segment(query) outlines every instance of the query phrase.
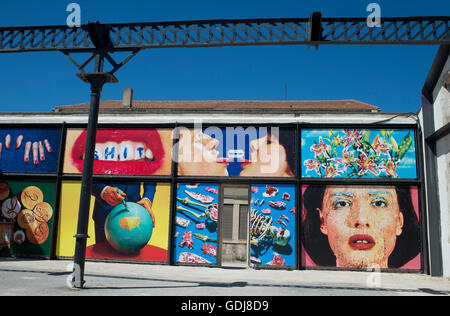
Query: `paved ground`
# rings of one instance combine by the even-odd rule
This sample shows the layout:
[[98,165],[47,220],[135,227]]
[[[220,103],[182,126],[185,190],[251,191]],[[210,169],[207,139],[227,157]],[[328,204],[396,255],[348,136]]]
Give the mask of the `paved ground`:
[[56,261],[14,260],[2,258],[0,262],[0,296],[26,296],[31,295],[44,296],[133,296],[137,295],[154,296],[202,296],[206,297],[215,296],[284,296],[339,295],[378,296],[382,295],[409,296],[450,295],[450,280],[442,278],[432,278],[424,275],[383,273],[328,271],[282,271],[227,268],[229,269],[213,268],[166,266],[87,262],[86,267],[86,288],[82,290],[70,289],[66,282],[70,275],[70,261]]

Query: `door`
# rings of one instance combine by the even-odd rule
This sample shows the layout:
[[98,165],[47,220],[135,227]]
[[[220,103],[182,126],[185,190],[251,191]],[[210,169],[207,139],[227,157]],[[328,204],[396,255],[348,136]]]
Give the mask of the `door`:
[[225,184],[223,190],[223,199],[220,226],[221,224],[221,250],[222,266],[235,267],[248,267],[248,230],[249,208],[248,204],[249,198],[249,186],[235,185]]

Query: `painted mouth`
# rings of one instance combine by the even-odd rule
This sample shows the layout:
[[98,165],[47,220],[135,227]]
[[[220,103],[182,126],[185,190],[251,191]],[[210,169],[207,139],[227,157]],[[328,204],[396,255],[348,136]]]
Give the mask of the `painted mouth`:
[[[137,175],[152,175],[162,166],[165,155],[164,149],[159,132],[155,129],[99,129],[97,132],[94,162],[94,174],[114,174]],[[87,131],[85,129],[75,142],[72,151],[72,163],[81,173],[83,169]]]
[[218,158],[216,161],[217,163],[222,164],[229,165],[229,163],[233,161],[233,158],[229,158],[221,157],[223,158]]
[[239,162],[241,162],[241,168],[243,168],[243,169],[252,163],[252,161],[247,159],[242,159],[244,158],[240,159],[239,158]]
[[367,235],[353,235],[349,240],[349,245],[352,249],[357,250],[363,251],[370,250],[376,245],[375,241],[371,236]]

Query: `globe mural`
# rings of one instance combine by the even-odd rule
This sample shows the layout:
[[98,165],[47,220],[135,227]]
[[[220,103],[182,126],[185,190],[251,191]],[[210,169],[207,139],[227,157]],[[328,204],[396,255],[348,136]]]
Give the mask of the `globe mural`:
[[119,205],[114,208],[109,215],[106,222],[105,229],[106,237],[110,245],[117,251],[122,253],[129,254],[138,252],[146,246],[150,240],[153,232],[153,221],[146,209],[137,203],[127,202]]

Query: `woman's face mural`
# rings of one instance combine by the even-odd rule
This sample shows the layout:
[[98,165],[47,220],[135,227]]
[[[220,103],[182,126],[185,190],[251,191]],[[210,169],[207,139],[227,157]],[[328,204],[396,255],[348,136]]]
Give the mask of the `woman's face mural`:
[[321,225],[320,229],[323,234],[328,236],[330,246],[336,257],[336,267],[361,268],[377,265],[381,268],[388,268],[388,260],[395,247],[397,237],[401,235],[403,230],[404,218],[400,210],[395,187],[385,187],[381,188],[373,187],[330,187],[325,190],[322,209],[317,210],[320,214]]
[[227,160],[219,157],[219,153],[216,149],[219,144],[219,141],[197,130],[195,131],[184,130],[180,133],[178,169],[179,175],[200,176],[228,176],[227,168],[228,164]]
[[269,133],[267,128],[257,128],[253,127],[243,128],[214,128],[210,127],[206,129],[180,129],[180,139],[178,145],[178,174],[184,176],[199,176],[222,177],[232,176],[251,177],[295,177],[295,170],[293,154],[295,129],[286,129],[272,128]]
[[250,160],[242,165],[243,170],[240,175],[243,176],[259,176],[263,175],[267,177],[293,177],[293,174],[290,169],[287,159],[287,153],[285,148],[280,143],[278,139],[275,135],[269,134],[265,136],[254,140],[250,142],[251,153],[250,154]]

